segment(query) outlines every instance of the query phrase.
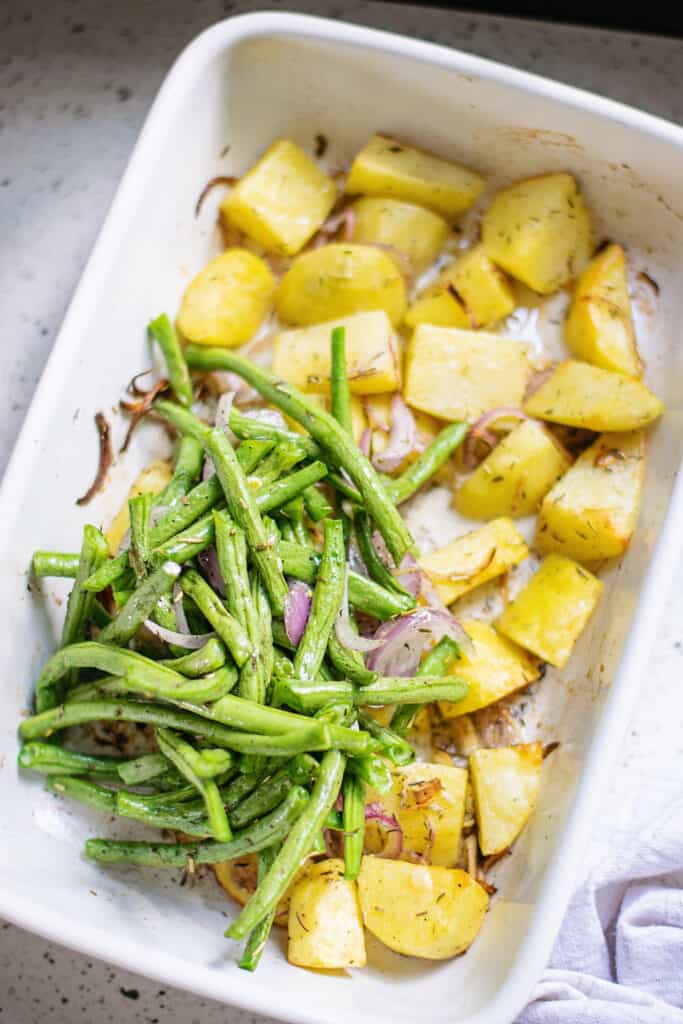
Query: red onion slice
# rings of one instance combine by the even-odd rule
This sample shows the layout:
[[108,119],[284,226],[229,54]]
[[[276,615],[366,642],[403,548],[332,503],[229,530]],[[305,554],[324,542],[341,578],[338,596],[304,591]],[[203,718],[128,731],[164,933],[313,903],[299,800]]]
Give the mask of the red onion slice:
[[309,587],[301,582],[295,582],[289,585],[289,592],[285,602],[284,615],[284,624],[288,638],[292,644],[298,645],[305,631],[310,613],[312,602],[312,595]]
[[177,629],[180,634],[190,635],[190,630],[189,625],[185,613],[183,603],[183,590],[178,580],[173,585],[172,600],[173,608],[175,616]]
[[491,451],[496,447],[499,439],[488,428],[499,419],[510,418],[525,420],[530,418],[521,409],[514,407],[498,407],[487,412],[472,424],[463,445],[463,461],[466,468],[471,469],[475,468],[479,461],[476,454],[475,447],[477,441],[483,441]]
[[215,546],[212,545],[204,551],[198,553],[197,560],[201,571],[207,581],[214,590],[222,596],[225,596],[225,587],[218,561],[218,558]]
[[349,650],[364,653],[373,651],[382,645],[383,640],[370,639],[360,636],[353,628],[350,620],[348,602],[348,570],[345,575],[342,603],[336,619],[335,632],[340,643]]
[[160,639],[169,644],[175,645],[190,650],[195,650],[199,649],[205,645],[207,641],[216,636],[216,632],[212,632],[201,634],[192,634],[188,632],[177,632],[161,626],[150,619],[146,619],[144,623],[145,628],[151,633]]
[[248,418],[276,427],[279,429],[286,430],[287,426],[283,416],[277,410],[266,408],[260,408],[256,409],[252,409],[244,413]]
[[392,571],[396,579],[414,598],[418,598],[422,590],[422,582],[423,571],[412,553],[408,551],[402,560],[399,567]]
[[379,802],[366,804],[365,811],[365,821],[374,821],[384,830],[385,836],[384,846],[379,856],[389,859],[396,859],[400,857],[403,845],[403,833],[397,818],[386,813]]
[[359,442],[359,449],[366,458],[370,457],[371,442],[372,434],[370,428],[365,428],[362,433]]
[[473,649],[471,640],[459,622],[447,611],[436,608],[423,607],[380,625],[374,639],[382,641],[382,646],[370,655],[367,662],[369,668],[381,675],[410,677],[415,675],[425,651],[446,636],[458,643],[466,653]]
[[230,414],[235,397],[235,391],[230,390],[223,393],[219,398],[216,406],[215,419],[215,426],[224,430],[229,429]]
[[376,469],[385,472],[389,472],[398,468],[409,454],[415,447],[417,440],[417,431],[416,422],[413,414],[403,400],[399,393],[395,393],[392,398],[391,410],[392,414],[391,431],[387,446],[384,451],[376,454],[372,461]]

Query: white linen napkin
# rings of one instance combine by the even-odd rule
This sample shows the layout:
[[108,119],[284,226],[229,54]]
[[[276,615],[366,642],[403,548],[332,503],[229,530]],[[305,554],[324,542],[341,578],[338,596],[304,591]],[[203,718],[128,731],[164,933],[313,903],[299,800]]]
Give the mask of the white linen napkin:
[[575,894],[566,915],[546,973],[536,989],[532,1000],[517,1020],[517,1024],[683,1024],[683,799],[678,799],[652,822],[632,834],[630,845],[622,846],[597,864]]

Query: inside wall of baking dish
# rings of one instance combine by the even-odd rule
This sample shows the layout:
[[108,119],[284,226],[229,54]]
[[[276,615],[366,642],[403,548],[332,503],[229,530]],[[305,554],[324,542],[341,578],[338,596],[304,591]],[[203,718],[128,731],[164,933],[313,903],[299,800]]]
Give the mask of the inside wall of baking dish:
[[[304,1016],[335,1021],[347,1013],[369,1019],[414,1019],[421,1010],[436,1019],[463,1020],[482,1007],[504,980],[527,928],[549,863],[558,844],[585,757],[606,702],[637,597],[667,506],[680,453],[682,368],[676,328],[682,311],[677,271],[683,246],[677,165],[672,147],[654,137],[645,141],[629,128],[525,91],[400,56],[307,38],[269,36],[248,39],[188,74],[167,99],[145,142],[153,152],[129,186],[124,229],[113,234],[86,295],[67,323],[59,373],[41,388],[31,421],[25,480],[15,482],[0,597],[8,621],[0,752],[6,759],[0,782],[8,841],[0,850],[0,885],[68,920],[80,920],[128,942],[187,960],[196,978],[214,972],[214,991],[236,1000],[236,984],[282,993],[282,1014],[295,1016],[296,999]],[[233,947],[220,936],[226,923],[220,911],[233,912],[210,877],[191,891],[174,876],[134,870],[102,870],[81,859],[82,842],[88,835],[131,835],[131,830],[46,794],[40,780],[17,780],[15,726],[29,699],[38,666],[56,643],[67,589],[52,581],[28,591],[26,572],[34,547],[73,550],[83,522],[107,523],[139,469],[164,448],[163,434],[151,427],[142,429],[127,454],[116,459],[108,491],[83,510],[73,504],[93,478],[96,454],[92,417],[97,409],[112,410],[133,373],[151,365],[143,325],[162,309],[173,313],[189,277],[218,249],[211,200],[198,220],[193,207],[204,182],[218,174],[242,173],[274,137],[289,136],[310,150],[318,132],[329,138],[328,165],[344,164],[375,130],[390,133],[477,168],[497,183],[550,170],[570,170],[578,174],[602,236],[622,242],[661,289],[641,310],[641,347],[647,363],[646,381],[666,402],[668,413],[651,435],[641,528],[625,561],[607,572],[607,595],[564,674],[554,680],[545,724],[562,743],[546,764],[539,808],[497,880],[501,890],[472,951],[457,961],[434,965],[394,956],[371,943],[369,968],[351,976],[298,971],[288,967],[277,939],[254,978],[236,972]],[[110,412],[117,442],[126,425]]]

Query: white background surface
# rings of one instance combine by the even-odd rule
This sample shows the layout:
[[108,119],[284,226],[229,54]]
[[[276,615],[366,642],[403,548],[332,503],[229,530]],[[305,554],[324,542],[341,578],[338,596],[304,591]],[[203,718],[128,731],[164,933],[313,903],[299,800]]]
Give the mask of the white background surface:
[[[13,1],[0,18],[0,291],[2,311],[0,350],[0,474],[5,465],[60,322],[152,98],[174,56],[198,31],[227,14],[256,9],[256,5],[184,0],[104,2],[56,0],[46,7]],[[371,3],[321,0],[287,4],[286,8],[329,15],[419,36],[496,59],[622,100],[675,121],[683,121],[683,43],[661,39]],[[7,925],[0,930],[0,1024],[136,1021],[152,1024],[211,1024],[224,1020],[241,1024],[254,1018],[172,990],[71,953]],[[596,822],[594,841],[579,872],[602,857],[618,854],[622,835],[637,822],[645,824],[675,796],[683,782],[683,702],[678,693],[683,665],[683,587],[671,596],[648,678],[644,680],[642,706],[631,724],[607,799]]]

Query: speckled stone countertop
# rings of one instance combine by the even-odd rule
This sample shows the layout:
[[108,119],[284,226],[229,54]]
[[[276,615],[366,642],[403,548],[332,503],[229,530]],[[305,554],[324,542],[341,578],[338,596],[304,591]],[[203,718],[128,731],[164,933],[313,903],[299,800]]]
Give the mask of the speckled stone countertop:
[[[353,0],[319,0],[256,5],[215,0],[167,0],[162,4],[139,0],[54,0],[49,4],[9,0],[0,13],[0,280],[3,336],[0,348],[0,469],[2,473],[62,318],[151,101],[174,57],[195,34],[222,17],[260,7],[296,9],[398,31],[466,50],[610,96],[675,121],[683,122],[683,43],[664,39]],[[253,1017],[165,987],[65,950],[6,924],[0,927],[0,1021],[6,1024],[139,1022],[143,1024],[246,1024]],[[598,823],[588,863],[619,847],[623,826],[646,820],[679,793],[683,782],[682,708],[678,692],[683,656],[683,588],[677,588],[663,620],[650,676],[658,685],[632,723]]]

